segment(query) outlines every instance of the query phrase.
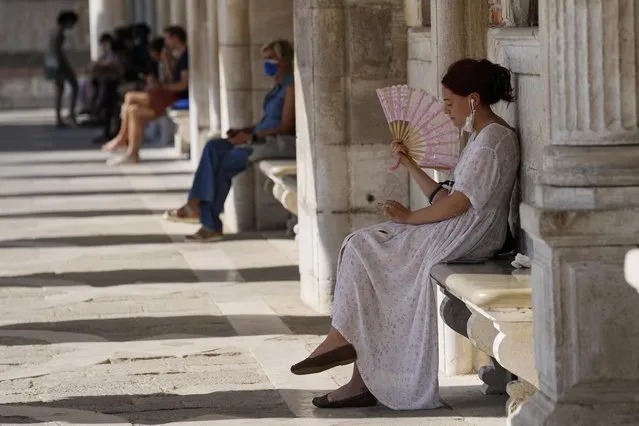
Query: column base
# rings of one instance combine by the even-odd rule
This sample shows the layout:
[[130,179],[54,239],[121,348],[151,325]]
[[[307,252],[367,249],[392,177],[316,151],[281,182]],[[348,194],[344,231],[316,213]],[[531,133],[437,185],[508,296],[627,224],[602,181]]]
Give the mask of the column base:
[[536,392],[530,400],[522,405],[510,418],[508,424],[512,426],[555,426],[578,425],[596,425],[607,426],[639,424],[639,401],[632,403],[627,402],[613,403],[607,403],[588,405],[554,402],[540,392]]
[[330,314],[332,310],[335,282],[328,280],[319,280],[312,276],[302,272],[300,278],[301,298],[303,302],[320,314]]
[[513,416],[519,408],[533,396],[537,390],[535,386],[522,379],[518,379],[511,382],[506,386],[506,390],[509,396],[509,400],[507,402],[507,412],[509,416]]

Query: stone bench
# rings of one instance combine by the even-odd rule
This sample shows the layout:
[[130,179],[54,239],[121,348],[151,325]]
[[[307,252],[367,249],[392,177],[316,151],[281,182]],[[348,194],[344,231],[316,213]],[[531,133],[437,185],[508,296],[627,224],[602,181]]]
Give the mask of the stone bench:
[[167,116],[174,122],[176,129],[174,139],[176,153],[180,155],[189,153],[190,147],[189,109],[175,109],[170,106],[167,110]]
[[624,270],[625,279],[628,283],[639,291],[639,249],[633,249],[628,252],[625,259]]
[[279,199],[285,208],[290,212],[296,216],[298,215],[297,192],[297,174],[287,175],[282,177],[282,195]]
[[501,259],[478,264],[438,264],[431,270],[431,277],[440,287],[445,296],[440,307],[440,313],[445,323],[454,330],[469,339],[475,347],[487,354],[491,360],[491,365],[480,368],[479,375],[484,382],[487,393],[499,393],[505,391],[509,394],[508,409],[509,415],[538,389],[539,382],[534,360],[533,331],[532,290],[530,284],[530,270],[517,270],[510,265],[510,259]]
[[268,178],[264,184],[265,191],[272,194],[279,203],[294,216],[287,221],[287,230],[290,235],[295,234],[294,230],[296,225],[297,207],[297,181],[296,176],[297,170],[296,165],[296,161],[292,159],[286,160],[274,160],[263,160],[258,163],[259,170]]

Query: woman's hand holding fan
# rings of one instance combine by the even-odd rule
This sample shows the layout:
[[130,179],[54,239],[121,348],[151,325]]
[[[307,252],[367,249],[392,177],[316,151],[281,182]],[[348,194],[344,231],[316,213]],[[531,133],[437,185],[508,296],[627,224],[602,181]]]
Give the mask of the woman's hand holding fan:
[[405,85],[399,85],[380,89],[376,91],[390,128],[393,139],[391,146],[391,154],[398,161],[390,170],[396,170],[401,162],[402,154],[422,168],[429,168],[439,170],[448,170],[453,169],[457,162],[459,154],[459,132],[444,110],[443,106],[435,97],[420,89],[411,88]]
[[404,157],[408,156],[408,151],[405,146],[404,146],[400,140],[393,140],[391,143],[391,155],[395,160],[400,161]]

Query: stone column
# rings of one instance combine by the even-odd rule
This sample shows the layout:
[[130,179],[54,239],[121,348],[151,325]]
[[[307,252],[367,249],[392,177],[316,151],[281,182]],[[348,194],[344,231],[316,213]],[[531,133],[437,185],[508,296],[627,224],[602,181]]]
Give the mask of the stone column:
[[209,103],[207,82],[208,78],[208,49],[206,36],[207,18],[207,0],[186,0],[187,10],[187,24],[189,55],[189,117],[190,151],[191,161],[196,168],[198,164],[209,124]]
[[150,27],[152,31],[157,32],[156,17],[156,0],[144,0],[144,8],[143,21]]
[[135,1],[131,3],[132,12],[131,15],[131,21],[134,22],[139,22],[144,12],[144,5],[143,1]]
[[[267,93],[273,86],[273,79],[267,76],[264,71],[262,53],[262,49],[265,44],[277,39],[286,39],[292,43],[294,38],[293,0],[270,0],[266,2],[261,0],[249,0],[250,54],[252,122],[256,123],[262,118],[264,98]],[[254,177],[255,199],[255,226],[257,230],[277,229],[288,221],[290,214],[274,196],[274,192],[262,190],[266,185],[270,185],[270,179],[266,178],[263,173],[255,173]]]
[[273,80],[264,73],[262,57],[262,48],[265,44],[277,39],[285,39],[292,42],[294,37],[293,0],[271,0],[267,2],[260,0],[250,0],[249,16],[251,52],[252,88],[253,121],[257,122],[261,118],[263,111],[263,103],[265,95],[273,87]]
[[542,50],[542,77],[547,84],[544,127],[544,137],[549,143],[544,152],[543,170],[534,203],[522,206],[522,225],[534,239],[533,267],[532,272],[536,366],[539,373],[540,390],[513,415],[511,425],[620,425],[639,424],[639,322],[637,318],[639,294],[624,281],[623,265],[625,253],[639,243],[639,159],[638,96],[639,8],[635,0],[596,1],[554,0],[540,3],[540,27]]
[[[467,31],[465,24],[466,0],[431,0],[431,39],[433,80],[429,91],[442,97],[442,90],[440,82],[447,69],[451,64],[467,55],[466,43]],[[445,324],[439,316],[439,331],[438,335],[440,348],[440,371],[447,375],[467,374],[473,371],[473,346],[470,341],[457,333]],[[411,179],[411,201],[419,200],[419,205],[410,204],[413,209],[420,208],[428,204],[426,196],[415,182]],[[449,180],[450,176],[447,172],[429,172],[433,178],[439,181]],[[438,290],[438,307],[444,299],[443,294]],[[485,30],[481,37],[485,38]]]
[[351,231],[382,221],[375,204],[390,198],[408,203],[408,178],[406,172],[388,173],[386,168],[391,164],[388,148],[390,133],[375,92],[376,88],[406,82],[407,32],[403,17],[403,0],[340,1],[320,2],[309,0],[295,0],[296,102],[299,232],[301,287],[302,300],[319,312],[331,312],[337,258],[343,238]]
[[207,24],[206,28],[207,50],[208,55],[207,59],[209,66],[207,67],[208,73],[208,96],[209,124],[210,136],[215,137],[220,136],[221,131],[220,94],[219,52],[217,4],[217,0],[207,0]]
[[102,33],[112,31],[115,27],[126,24],[128,20],[128,8],[125,0],[89,0],[89,19],[90,35],[91,57],[94,60],[99,57],[99,38]]
[[[221,131],[224,135],[229,128],[243,128],[253,124],[253,117],[251,101],[250,37],[249,16],[249,0],[218,0],[218,36],[219,46],[220,100]],[[239,174],[234,180],[231,191],[226,201],[224,219],[226,232],[237,232],[255,229],[255,192],[253,181],[252,168],[248,172]]]
[[182,26],[186,28],[187,23],[186,2],[185,0],[170,0],[169,10],[170,10],[171,21],[170,24],[173,25],[178,25]]
[[163,29],[170,24],[171,20],[171,15],[170,0],[155,0],[155,12],[156,34],[160,35],[163,33]]
[[221,110],[223,133],[230,128],[250,126],[253,122],[250,91],[251,91],[251,70],[249,64],[251,63],[249,13],[249,0],[218,0],[218,30],[220,69]]

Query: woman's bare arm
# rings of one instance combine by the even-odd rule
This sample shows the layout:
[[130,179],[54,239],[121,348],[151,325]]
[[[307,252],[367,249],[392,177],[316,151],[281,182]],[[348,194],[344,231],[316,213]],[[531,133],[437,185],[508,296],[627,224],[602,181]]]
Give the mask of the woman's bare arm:
[[418,225],[438,222],[450,219],[462,214],[469,210],[472,206],[471,202],[465,194],[457,191],[449,195],[437,197],[437,202],[430,206],[411,212],[408,218],[407,223]]
[[[411,176],[415,181],[418,185],[426,197],[430,197],[433,193],[440,185],[434,180],[425,172],[413,161],[406,155],[402,155],[401,162],[406,168],[409,172]],[[447,192],[443,189],[438,192],[445,192]],[[439,197],[439,193],[437,194]]]
[[257,136],[260,137],[280,135],[293,134],[295,127],[295,92],[293,86],[286,87],[285,97],[282,114],[282,120],[280,126],[272,129],[268,129],[258,133]]

